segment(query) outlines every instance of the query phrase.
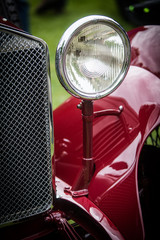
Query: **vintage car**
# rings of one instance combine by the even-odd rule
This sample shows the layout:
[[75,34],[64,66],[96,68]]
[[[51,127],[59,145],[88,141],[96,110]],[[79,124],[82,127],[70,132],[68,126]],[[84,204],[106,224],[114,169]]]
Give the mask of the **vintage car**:
[[68,28],[62,37],[57,48],[56,57],[56,65],[57,75],[63,87],[73,96],[66,101],[52,113],[49,55],[47,46],[45,42],[16,28],[5,19],[1,17],[0,24],[1,99],[1,136],[0,199],[0,239],[6,239],[101,239],[126,239],[130,240],[155,239],[159,234],[159,172],[160,140],[160,44],[160,26],[146,26],[134,29],[127,34],[118,23],[107,17],[95,15],[80,19]]

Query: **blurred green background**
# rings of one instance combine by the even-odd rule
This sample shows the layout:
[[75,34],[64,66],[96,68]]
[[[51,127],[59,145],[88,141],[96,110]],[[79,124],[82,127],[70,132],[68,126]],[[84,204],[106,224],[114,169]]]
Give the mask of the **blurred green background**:
[[51,9],[47,11],[42,14],[37,14],[36,11],[37,8],[41,2],[40,0],[29,0],[30,6],[30,30],[32,34],[38,37],[43,39],[48,45],[50,54],[51,72],[52,91],[53,107],[54,109],[64,101],[69,95],[63,88],[59,82],[56,75],[55,68],[55,56],[56,48],[61,37],[65,30],[74,22],[80,18],[89,15],[95,14],[107,16],[112,18],[121,24],[122,27],[127,31],[133,28],[131,24],[126,21],[121,14],[119,10],[117,5],[116,0],[68,0],[66,6],[61,14],[55,12]]

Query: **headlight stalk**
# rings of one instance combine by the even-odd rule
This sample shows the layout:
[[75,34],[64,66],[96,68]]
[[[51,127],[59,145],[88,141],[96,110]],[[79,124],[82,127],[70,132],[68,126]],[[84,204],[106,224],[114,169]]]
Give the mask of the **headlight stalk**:
[[82,100],[81,104],[79,106],[82,112],[83,128],[83,159],[82,164],[83,164],[81,173],[80,174],[76,180],[75,183],[72,188],[73,191],[78,191],[81,189],[86,189],[86,194],[88,193],[87,189],[94,172],[94,168],[93,151],[93,121],[94,117],[93,108],[93,101],[91,100]]
[[129,68],[131,55],[130,44],[127,34],[119,24],[112,19],[104,16],[93,15],[81,19],[72,24],[63,35],[58,45],[56,53],[56,69],[59,80],[63,87],[72,95],[83,100],[81,102],[78,106],[82,111],[83,129],[83,164],[81,172],[76,178],[72,188],[67,188],[64,190],[69,192],[74,196],[82,196],[88,194],[88,187],[95,169],[93,158],[93,118],[108,115],[115,115],[119,116],[123,110],[123,106],[121,106],[117,109],[108,109],[97,112],[93,112],[93,100],[97,100],[107,96],[115,90],[121,83],[124,79]]

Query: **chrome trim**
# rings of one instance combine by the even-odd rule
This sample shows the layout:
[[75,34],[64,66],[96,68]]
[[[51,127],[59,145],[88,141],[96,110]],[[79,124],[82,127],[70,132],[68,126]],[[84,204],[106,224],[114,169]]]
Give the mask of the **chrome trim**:
[[[112,19],[108,17],[96,15],[92,15],[83,18],[77,21],[70,26],[65,32],[59,42],[56,53],[56,58],[55,60],[57,75],[61,84],[69,93],[78,98],[87,99],[99,99],[109,94],[115,90],[123,80],[125,77],[129,68],[130,62],[130,54],[131,56],[130,44],[129,39],[125,31],[117,22]],[[124,48],[125,53],[124,54],[125,57],[122,69],[121,74],[115,82],[108,89],[96,94],[89,93],[84,93],[75,88],[74,87],[71,83],[66,73],[66,69],[65,63],[66,53],[70,42],[76,34],[85,27],[86,27],[92,24],[96,24],[99,23],[106,24],[106,25],[112,28],[118,33],[122,40],[125,47]]]

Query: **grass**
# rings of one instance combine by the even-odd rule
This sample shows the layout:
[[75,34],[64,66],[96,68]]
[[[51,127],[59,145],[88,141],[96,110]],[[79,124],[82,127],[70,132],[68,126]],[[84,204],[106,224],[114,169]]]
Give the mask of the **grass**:
[[53,106],[54,109],[64,101],[69,95],[63,88],[60,84],[57,78],[55,70],[55,56],[56,48],[61,37],[65,30],[75,21],[82,17],[93,14],[104,15],[112,18],[121,24],[126,31],[132,28],[132,26],[124,20],[119,11],[115,0],[68,0],[67,5],[63,13],[58,15],[51,10],[42,15],[36,14],[36,9],[38,5],[42,2],[38,0],[30,0],[30,25],[31,33],[36,36],[42,38],[48,45],[50,54],[52,90]]

